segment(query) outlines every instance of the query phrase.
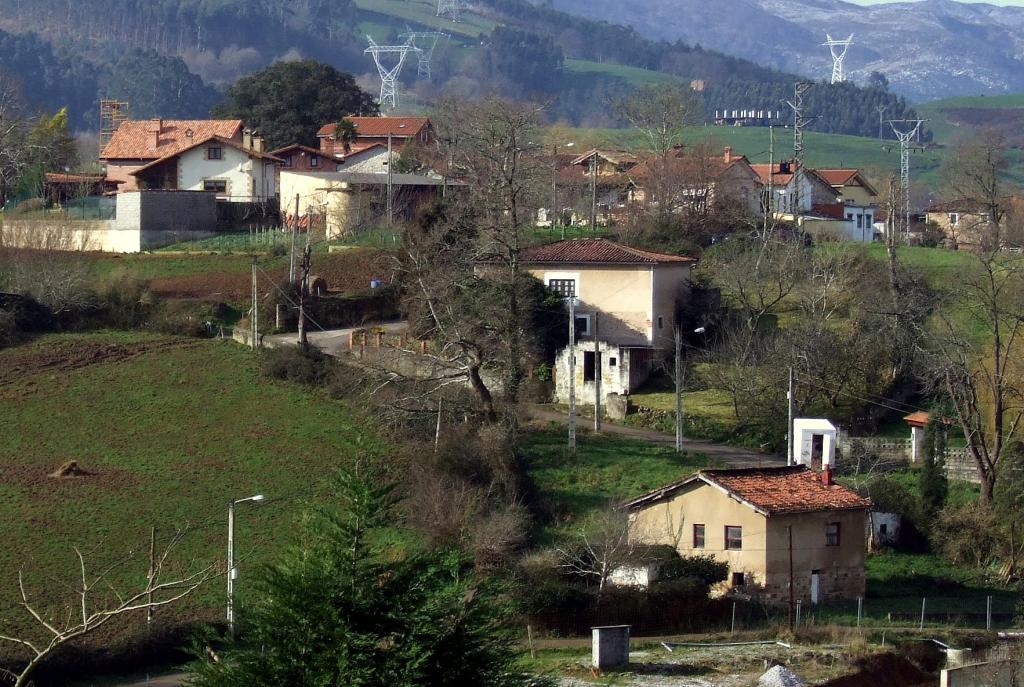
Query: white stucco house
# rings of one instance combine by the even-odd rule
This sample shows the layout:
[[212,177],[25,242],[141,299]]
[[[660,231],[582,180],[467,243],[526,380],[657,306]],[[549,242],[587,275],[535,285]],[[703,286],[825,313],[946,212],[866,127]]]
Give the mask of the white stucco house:
[[131,172],[141,190],[179,190],[214,192],[218,200],[233,202],[262,202],[275,198],[277,194],[276,169],[284,160],[262,151],[262,141],[257,137],[247,136],[240,142],[217,135],[213,135],[196,141],[186,146]]

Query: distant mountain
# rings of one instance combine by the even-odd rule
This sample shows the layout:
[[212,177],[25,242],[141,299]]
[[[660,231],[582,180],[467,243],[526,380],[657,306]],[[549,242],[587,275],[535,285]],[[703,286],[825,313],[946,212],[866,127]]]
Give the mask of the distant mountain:
[[847,74],[855,81],[863,83],[873,70],[887,75],[895,91],[919,101],[959,95],[1024,91],[1024,7],[999,7],[987,4],[967,4],[950,0],[932,0],[863,6],[837,0],[730,0],[710,3],[705,0],[642,0],[628,4],[617,0],[552,0],[557,8],[589,18],[631,25],[643,34],[657,39],[686,41],[780,69],[820,78],[830,77],[832,64],[828,49],[822,46],[826,32],[839,39],[853,33],[855,42],[846,61]]

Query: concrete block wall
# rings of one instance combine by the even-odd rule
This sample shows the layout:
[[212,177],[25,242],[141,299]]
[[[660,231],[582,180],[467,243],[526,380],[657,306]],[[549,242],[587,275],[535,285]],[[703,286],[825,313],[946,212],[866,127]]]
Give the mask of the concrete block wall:
[[117,231],[139,232],[139,247],[135,250],[149,250],[178,242],[211,236],[216,233],[217,215],[215,194],[198,191],[147,190],[122,193],[117,195],[117,213],[113,229]]

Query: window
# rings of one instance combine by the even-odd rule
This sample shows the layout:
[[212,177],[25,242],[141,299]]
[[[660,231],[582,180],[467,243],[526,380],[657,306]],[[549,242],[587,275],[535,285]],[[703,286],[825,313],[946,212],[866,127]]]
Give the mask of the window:
[[705,548],[705,524],[693,524],[693,548]]
[[207,148],[207,160],[223,160],[223,148],[219,146],[211,146]]
[[573,297],[576,295],[574,279],[551,279],[548,284],[549,288],[565,298]]
[[854,214],[852,213],[847,213],[847,221],[853,221],[854,219]]
[[865,217],[865,228],[869,228],[873,226],[873,218],[871,214],[866,214]]
[[577,314],[575,317],[575,334],[578,336],[589,336],[591,332],[590,325],[591,318],[589,314],[582,314],[584,315]]
[[609,360],[608,365],[611,369],[612,368],[616,367],[617,363],[617,361],[616,357],[610,357]]
[[862,214],[858,214],[857,217],[857,228],[864,228],[864,215]]
[[287,156],[283,158],[284,162],[284,167],[289,168],[294,167],[294,156]]
[[839,546],[840,542],[840,523],[835,522],[833,523],[827,523],[825,529],[825,539],[826,546]]
[[725,548],[728,550],[738,550],[742,549],[742,527],[738,526],[725,526]]
[[595,381],[597,365],[596,356],[595,352],[591,351],[585,351],[583,358],[584,382],[591,382]]
[[745,585],[745,574],[742,572],[733,572],[731,577],[733,587],[741,587]]
[[310,166],[316,168],[314,167],[319,167],[319,157],[315,155],[314,155],[310,157]]
[[948,217],[950,226],[957,226],[959,222],[959,213],[949,213]]
[[658,320],[658,326],[659,330],[664,328],[663,317],[659,315]]
[[227,184],[226,180],[210,179],[212,180],[204,180],[203,185],[203,191],[214,192],[221,194],[227,193]]

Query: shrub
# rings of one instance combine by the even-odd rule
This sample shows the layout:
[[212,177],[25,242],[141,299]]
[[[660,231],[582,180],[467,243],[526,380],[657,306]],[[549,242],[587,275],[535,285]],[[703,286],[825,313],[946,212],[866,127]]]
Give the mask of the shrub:
[[332,360],[317,349],[311,347],[305,351],[300,347],[293,347],[287,346],[264,351],[262,362],[262,370],[264,375],[270,378],[293,382],[313,387],[323,385],[330,379]]
[[173,335],[195,337],[206,337],[211,335],[212,331],[204,314],[202,304],[194,301],[165,301],[154,307],[146,322],[146,327],[159,332]]
[[17,325],[16,319],[13,313],[5,310],[0,310],[0,348],[4,348],[13,345],[19,341],[21,337],[21,333]]
[[998,556],[1001,532],[1000,522],[993,510],[973,504],[948,506],[939,513],[932,535],[933,544],[951,562],[956,565],[968,564],[978,568],[988,567]]
[[729,571],[729,563],[722,561],[718,561],[713,555],[701,555],[697,556],[677,556],[666,561],[661,567],[657,581],[659,585],[681,580],[693,580],[705,587],[709,587],[727,579]]

